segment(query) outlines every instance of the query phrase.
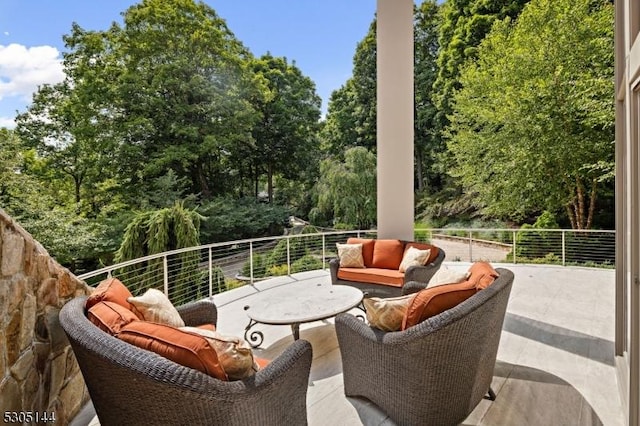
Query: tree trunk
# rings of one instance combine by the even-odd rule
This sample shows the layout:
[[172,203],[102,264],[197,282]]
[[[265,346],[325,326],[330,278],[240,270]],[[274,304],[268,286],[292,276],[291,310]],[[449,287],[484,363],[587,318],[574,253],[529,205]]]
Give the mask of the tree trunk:
[[571,189],[572,199],[566,205],[566,212],[571,224],[573,230],[591,229],[596,207],[597,195],[597,180],[592,178],[591,187],[588,195],[589,199],[589,204],[587,209],[585,197],[585,188],[581,178],[576,178],[576,185],[574,189]]
[[586,229],[590,229],[592,225],[594,213],[595,213],[597,194],[597,180],[594,178],[592,181],[590,196],[590,201],[587,221],[586,225]]
[[254,193],[254,197],[257,202],[259,198],[259,183],[258,168],[256,165],[253,169],[253,173]]
[[570,221],[572,229],[577,229],[577,226],[574,213],[573,207],[574,203],[570,202],[565,205],[567,215]]
[[272,204],[273,198],[273,176],[274,168],[273,164],[269,164],[268,169],[268,202]]
[[416,147],[416,156],[415,160],[416,168],[417,190],[420,193],[422,193],[424,189],[423,166],[422,161],[422,153],[420,149]]
[[245,187],[244,189],[245,181],[245,168],[241,166],[239,168],[239,177],[238,175],[239,181],[239,190],[238,194],[239,198],[244,198],[244,193]]
[[75,191],[75,202],[79,209],[79,207],[81,200],[81,189],[82,177],[78,175],[73,175]]
[[582,180],[578,177],[576,177],[576,193],[577,197],[576,214],[576,222],[579,229],[584,229],[585,223],[585,219],[584,214],[585,210],[584,187]]
[[212,194],[204,172],[202,163],[195,166],[195,171],[196,179],[197,183],[200,188],[200,192],[202,195],[203,199],[210,199]]

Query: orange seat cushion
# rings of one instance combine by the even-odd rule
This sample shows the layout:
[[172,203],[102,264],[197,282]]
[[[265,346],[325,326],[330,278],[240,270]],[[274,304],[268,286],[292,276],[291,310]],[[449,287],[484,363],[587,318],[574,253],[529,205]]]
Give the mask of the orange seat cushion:
[[402,287],[404,283],[404,274],[397,269],[365,268],[339,268],[337,275],[339,279],[368,283],[388,285],[398,287]]
[[468,280],[475,286],[477,290],[481,290],[486,288],[494,282],[499,275],[492,266],[488,263],[479,261],[474,263],[469,269],[469,276]]
[[475,284],[468,281],[462,283],[441,285],[427,288],[416,293],[410,302],[403,320],[401,329],[405,330],[410,327],[420,323],[426,319],[439,314],[459,304],[477,292]]
[[132,312],[116,303],[107,301],[103,301],[95,304],[88,310],[88,319],[94,324],[104,331],[112,335],[117,335],[123,327],[134,321],[138,321],[138,317]]
[[131,309],[131,306],[127,299],[133,295],[131,293],[120,280],[114,277],[110,277],[100,282],[98,286],[93,291],[86,301],[85,307],[87,310],[96,304],[103,301],[113,302],[127,309]]
[[430,255],[426,261],[425,265],[432,263],[437,257],[439,253],[439,248],[435,246],[426,243],[408,242],[404,249],[405,253],[410,247],[414,247],[419,250],[430,250]]
[[373,253],[372,268],[393,269],[398,269],[402,260],[404,252],[404,244],[398,240],[388,240],[380,239],[375,241]]
[[133,345],[156,353],[178,364],[197,370],[221,380],[229,380],[219,361],[215,349],[211,346],[206,338],[198,334],[185,332],[171,326],[143,321],[134,321],[123,327],[117,337],[122,340]]
[[364,262],[364,267],[371,267],[373,262],[373,256],[375,241],[374,239],[350,238],[348,237],[347,244],[362,244],[362,254]]

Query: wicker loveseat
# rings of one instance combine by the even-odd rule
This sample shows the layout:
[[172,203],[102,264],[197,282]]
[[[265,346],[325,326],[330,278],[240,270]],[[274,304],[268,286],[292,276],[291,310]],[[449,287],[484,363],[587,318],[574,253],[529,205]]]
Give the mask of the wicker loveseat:
[[[329,261],[332,284],[337,285],[349,285],[361,289],[368,297],[392,297],[408,293],[402,288],[406,283],[414,281],[426,284],[439,268],[445,257],[445,251],[431,244],[399,240],[385,240],[349,238],[346,244],[362,244],[362,252],[364,264],[364,268],[347,268],[341,267],[339,258],[335,258]],[[411,246],[421,250],[429,249],[431,252],[425,264],[420,266],[410,266],[403,273],[398,269],[404,254]]]
[[349,314],[338,314],[335,323],[342,359],[345,395],[349,397],[364,397],[380,407],[395,423],[405,425],[457,425],[467,417],[488,392],[492,399],[496,397],[490,389],[506,309],[514,277],[512,272],[506,269],[499,268],[495,270],[499,275],[491,284],[453,307],[401,331],[384,332],[369,325]]
[[[101,425],[260,425],[307,424],[306,398],[312,355],[311,345],[305,340],[297,340],[281,354],[253,376],[243,380],[223,381],[196,370],[175,363],[155,353],[133,346],[103,331],[88,320],[85,310],[86,297],[79,297],[66,304],[60,312],[60,322],[68,337],[84,378]],[[217,324],[217,310],[213,301],[201,301],[177,307],[186,325]]]

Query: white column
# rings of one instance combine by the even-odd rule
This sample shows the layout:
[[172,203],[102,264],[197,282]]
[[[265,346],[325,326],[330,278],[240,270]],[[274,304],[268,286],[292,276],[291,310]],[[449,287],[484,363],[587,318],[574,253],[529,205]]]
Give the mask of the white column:
[[387,238],[413,240],[414,210],[414,167],[413,144],[414,135],[413,30],[413,0],[377,0],[377,218],[378,238]]

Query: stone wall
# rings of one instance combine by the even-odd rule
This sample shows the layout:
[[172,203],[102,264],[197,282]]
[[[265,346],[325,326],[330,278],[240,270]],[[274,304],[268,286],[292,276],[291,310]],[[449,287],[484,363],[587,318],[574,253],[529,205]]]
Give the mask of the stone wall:
[[88,399],[88,394],[78,366],[65,334],[58,321],[58,314],[62,306],[73,297],[89,293],[90,288],[50,257],[47,251],[0,208],[0,412],[2,416],[6,411],[48,413],[55,412],[57,424],[68,424]]

